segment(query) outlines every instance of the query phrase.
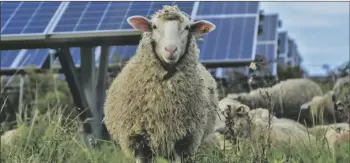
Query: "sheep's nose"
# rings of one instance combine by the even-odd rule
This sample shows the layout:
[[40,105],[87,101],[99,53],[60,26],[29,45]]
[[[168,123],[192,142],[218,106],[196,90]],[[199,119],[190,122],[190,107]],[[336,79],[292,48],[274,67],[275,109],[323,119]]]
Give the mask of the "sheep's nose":
[[177,50],[177,47],[174,45],[169,45],[165,47],[165,50],[170,53],[172,54],[173,53]]

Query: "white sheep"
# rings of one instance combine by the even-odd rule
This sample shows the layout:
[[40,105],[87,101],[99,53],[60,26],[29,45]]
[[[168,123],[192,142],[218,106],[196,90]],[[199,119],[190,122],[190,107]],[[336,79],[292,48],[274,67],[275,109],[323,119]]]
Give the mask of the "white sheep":
[[[300,106],[305,103],[311,100],[315,96],[321,95],[323,94],[322,90],[318,84],[309,79],[288,79],[280,82],[271,87],[259,88],[248,93],[242,93],[234,95],[230,95],[231,98],[238,101],[252,109],[259,108],[273,108],[276,117],[281,118],[287,118],[292,119],[298,121],[299,116],[300,112]],[[303,123],[302,118],[299,122]]]
[[345,93],[341,91],[347,91],[347,93],[349,92],[350,82],[350,77],[348,76],[345,77],[339,78],[334,85],[332,91],[334,92],[335,96],[339,98],[338,96],[341,96],[342,93]]
[[344,115],[344,109],[342,105],[338,102],[337,101],[333,91],[328,92],[322,96],[317,96],[313,97],[310,101],[302,105],[301,106],[301,114],[299,115],[304,118],[307,125],[308,126],[310,126],[322,124],[330,124],[340,122],[344,122],[346,121],[342,115],[343,113]]
[[215,30],[215,25],[207,21],[203,20],[192,22],[187,14],[179,10],[177,6],[164,6],[162,10],[157,11],[150,20],[142,16],[132,16],[128,18],[128,23],[134,28],[143,32],[143,36],[137,49],[136,55],[132,57],[112,83],[107,93],[105,105],[105,124],[112,138],[117,141],[126,155],[135,158],[137,163],[150,162],[156,156],[163,157],[171,161],[180,161],[180,155],[186,160],[195,155],[198,148],[209,133],[213,132],[218,100],[216,81],[199,62],[199,51],[195,37]]

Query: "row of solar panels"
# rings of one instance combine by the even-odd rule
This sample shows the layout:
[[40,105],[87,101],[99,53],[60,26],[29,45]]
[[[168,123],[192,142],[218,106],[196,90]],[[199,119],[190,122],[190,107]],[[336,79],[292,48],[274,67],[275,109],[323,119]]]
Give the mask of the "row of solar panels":
[[[193,2],[189,1],[145,2],[43,2],[1,2],[1,36],[16,34],[47,34],[63,32],[67,32],[117,30],[131,29],[131,26],[126,22],[126,18],[133,15],[141,15],[148,16],[166,4],[176,4],[194,19],[205,19],[211,21],[217,26],[216,30],[204,37],[204,41],[199,43],[201,52],[200,61],[250,60],[254,59],[255,54],[264,54],[269,60],[277,58],[277,39],[281,39],[283,45],[287,40],[277,36],[277,30],[278,18],[277,14],[265,16],[262,22],[263,33],[257,37],[257,31],[259,23],[259,2]],[[49,49],[31,49],[29,50],[13,50],[1,51],[1,68],[19,68],[34,65],[41,68],[49,53]],[[135,53],[136,46],[114,46],[111,50],[111,56],[114,54],[119,54],[121,58],[128,58]],[[72,57],[76,65],[80,65],[80,48],[71,48]],[[272,74],[276,74],[276,63],[271,65]],[[281,53],[286,53],[286,48],[280,48]],[[58,59],[54,62],[58,65]],[[99,58],[97,54],[96,62]]]

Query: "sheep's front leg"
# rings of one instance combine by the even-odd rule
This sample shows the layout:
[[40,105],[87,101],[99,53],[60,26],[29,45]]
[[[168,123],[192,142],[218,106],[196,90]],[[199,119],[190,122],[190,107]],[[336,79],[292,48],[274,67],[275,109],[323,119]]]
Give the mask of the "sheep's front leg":
[[200,140],[202,140],[198,138],[193,135],[188,135],[182,139],[177,141],[175,144],[175,148],[176,154],[175,153],[176,163],[192,163],[194,160],[194,156],[195,152],[199,146],[200,144]]
[[142,136],[139,136],[137,140],[137,141],[134,142],[135,159],[136,163],[153,163],[154,159],[154,155],[150,148],[146,142],[147,141],[143,139]]

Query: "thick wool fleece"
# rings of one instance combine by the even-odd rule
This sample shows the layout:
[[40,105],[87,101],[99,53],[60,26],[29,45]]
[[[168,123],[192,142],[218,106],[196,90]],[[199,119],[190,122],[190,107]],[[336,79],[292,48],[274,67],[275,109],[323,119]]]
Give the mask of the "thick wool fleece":
[[310,102],[306,103],[309,104],[311,108],[310,107],[309,112],[306,112],[304,116],[305,116],[306,123],[310,125],[315,124],[313,125],[327,124],[336,123],[337,121],[336,112],[334,106],[334,102],[332,101],[332,97],[331,92],[327,92],[325,95],[321,96],[315,96]]
[[301,105],[311,100],[314,96],[318,96],[323,94],[321,87],[317,84],[309,79],[288,79],[277,84],[271,87],[263,88],[259,88],[250,92],[245,94],[243,93],[238,95],[239,98],[235,97],[238,101],[246,105],[252,109],[259,108],[268,108],[273,107],[273,111],[276,113],[276,117],[281,118],[289,118],[294,120],[298,120]]
[[337,99],[341,98],[343,98],[341,97],[345,95],[341,95],[345,92],[345,93],[349,93],[350,81],[350,77],[348,76],[340,78],[339,78],[334,85],[332,90],[333,90],[334,93]]
[[[275,146],[276,145],[283,144],[287,143],[293,146],[303,145],[316,141],[315,137],[311,135],[308,135],[306,127],[292,120],[285,118],[278,118],[270,114],[271,119],[270,123],[271,127],[269,130],[269,110],[262,108],[256,108],[256,109],[249,111],[248,115],[235,117],[235,122],[246,121],[248,118],[250,122],[242,123],[241,122],[242,126],[235,126],[234,129],[238,131],[242,128],[244,128],[245,132],[250,131],[250,134],[245,134],[246,136],[240,138],[243,140],[247,140],[252,142],[257,143],[261,142],[261,137],[263,137],[265,141],[270,134],[271,145]],[[249,139],[245,139],[249,137],[247,136],[251,137]],[[244,117],[248,116],[249,118]]]
[[139,144],[139,137],[147,140],[152,151],[157,155],[167,156],[172,153],[176,142],[185,139],[187,140],[182,148],[190,154],[194,154],[199,146],[204,137],[204,134],[210,132],[209,126],[214,126],[214,124],[208,124],[208,119],[209,105],[215,106],[215,104],[210,104],[204,92],[209,89],[205,87],[206,80],[205,75],[201,76],[204,72],[198,62],[199,55],[195,39],[190,40],[188,52],[177,66],[177,71],[171,78],[164,80],[167,71],[162,67],[159,60],[157,60],[151,46],[151,33],[144,33],[137,50],[137,54],[133,56],[113,82],[107,94],[105,105],[105,123],[112,137],[119,142],[123,151],[130,156],[134,155],[133,146]]

